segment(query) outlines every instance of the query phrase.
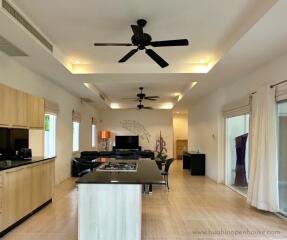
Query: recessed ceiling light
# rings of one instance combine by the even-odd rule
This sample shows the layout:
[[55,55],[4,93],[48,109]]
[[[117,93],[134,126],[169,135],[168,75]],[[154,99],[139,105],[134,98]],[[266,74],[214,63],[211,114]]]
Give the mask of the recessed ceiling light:
[[90,84],[88,83],[83,83],[85,87],[90,88]]
[[196,85],[197,85],[198,82],[196,81],[194,82],[192,82],[190,86],[190,88],[192,88]]
[[77,61],[76,59],[75,64],[80,64],[81,63],[78,59]]

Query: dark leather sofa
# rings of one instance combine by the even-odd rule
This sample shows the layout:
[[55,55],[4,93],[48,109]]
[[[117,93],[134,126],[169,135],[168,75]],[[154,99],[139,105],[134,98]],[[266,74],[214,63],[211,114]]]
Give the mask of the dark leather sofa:
[[131,159],[148,158],[154,160],[154,152],[148,150],[144,151],[132,150],[118,150],[114,149],[113,151],[85,151],[81,152],[80,158],[76,158],[72,160],[71,173],[72,177],[79,177],[89,172],[94,168],[100,165],[99,163],[92,163],[91,161],[97,158],[105,158],[126,159]]

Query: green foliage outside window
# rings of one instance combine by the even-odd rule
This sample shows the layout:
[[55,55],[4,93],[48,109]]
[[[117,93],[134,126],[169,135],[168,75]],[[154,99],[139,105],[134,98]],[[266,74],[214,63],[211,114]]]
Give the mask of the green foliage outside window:
[[44,122],[44,127],[45,131],[49,131],[50,129],[50,116],[49,115],[45,115]]

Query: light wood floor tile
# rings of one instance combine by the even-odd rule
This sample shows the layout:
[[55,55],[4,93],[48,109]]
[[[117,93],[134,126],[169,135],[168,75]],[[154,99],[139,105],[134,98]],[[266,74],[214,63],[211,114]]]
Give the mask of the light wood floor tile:
[[[196,177],[190,176],[189,172],[182,170],[182,161],[175,161],[171,167],[170,184],[170,192],[166,191],[163,186],[155,186],[152,195],[143,195],[142,232],[142,240],[149,240],[222,240],[238,239],[242,240],[287,239],[287,222],[272,214],[259,211],[249,206],[244,198],[224,185],[219,185],[205,177]],[[2,239],[9,240],[37,240],[77,240],[77,189],[74,183],[75,179],[71,178],[56,186],[53,203],[49,205],[26,221],[21,225],[7,235]],[[239,234],[235,235],[227,234],[221,234],[220,231],[248,231],[279,231],[279,234]],[[195,231],[211,231],[200,234]]]

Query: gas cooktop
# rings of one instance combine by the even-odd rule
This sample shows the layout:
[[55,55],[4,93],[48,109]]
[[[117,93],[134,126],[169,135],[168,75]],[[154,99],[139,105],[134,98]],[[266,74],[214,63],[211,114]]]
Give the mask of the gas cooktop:
[[116,172],[135,172],[137,171],[138,163],[134,162],[109,162],[102,165],[97,168],[97,171]]

